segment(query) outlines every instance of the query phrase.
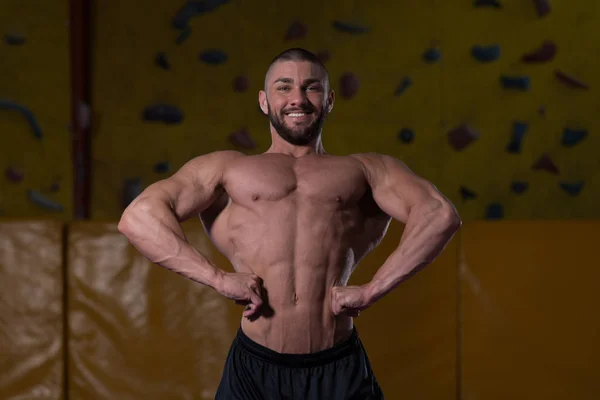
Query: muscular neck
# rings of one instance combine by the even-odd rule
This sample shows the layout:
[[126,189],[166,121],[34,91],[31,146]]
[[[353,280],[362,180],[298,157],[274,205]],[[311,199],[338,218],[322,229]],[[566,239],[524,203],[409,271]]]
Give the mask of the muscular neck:
[[320,136],[312,142],[304,146],[294,145],[282,139],[277,133],[272,131],[271,133],[272,139],[272,143],[266,153],[278,153],[292,156],[296,158],[312,154],[327,154],[323,146],[322,141]]

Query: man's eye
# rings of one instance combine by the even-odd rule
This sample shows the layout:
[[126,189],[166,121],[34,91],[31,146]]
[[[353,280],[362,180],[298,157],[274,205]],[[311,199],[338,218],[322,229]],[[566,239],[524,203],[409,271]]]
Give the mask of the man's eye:
[[290,88],[287,86],[280,86],[278,89],[278,90],[283,91],[287,90]]

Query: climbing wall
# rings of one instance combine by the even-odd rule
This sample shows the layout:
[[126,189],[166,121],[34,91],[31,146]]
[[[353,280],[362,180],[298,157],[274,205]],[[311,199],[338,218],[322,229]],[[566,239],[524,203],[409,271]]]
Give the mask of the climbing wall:
[[4,0],[0,9],[0,123],[0,166],[2,173],[0,180],[0,216],[20,218],[25,217],[53,217],[59,219],[70,219],[72,214],[72,189],[71,146],[69,126],[70,116],[68,5],[66,1],[43,2],[28,0]]
[[217,150],[235,148],[255,155],[269,146],[268,121],[258,110],[257,93],[261,88],[267,63],[280,51],[298,45],[319,54],[328,67],[337,98],[334,110],[325,126],[324,145],[333,154],[374,151],[395,155],[442,190],[457,206],[464,219],[537,219],[598,218],[600,211],[593,201],[600,193],[598,139],[594,133],[600,123],[593,115],[600,102],[594,95],[600,76],[592,72],[598,55],[595,38],[600,34],[595,0],[579,0],[575,3],[505,0],[380,2],[376,5],[363,1],[305,1],[302,6],[266,0],[251,2],[217,0],[186,3],[182,1],[157,3],[140,14],[137,2],[123,1],[116,7],[96,6],[94,74],[93,219],[117,219],[127,203],[149,184],[169,175],[193,156]]

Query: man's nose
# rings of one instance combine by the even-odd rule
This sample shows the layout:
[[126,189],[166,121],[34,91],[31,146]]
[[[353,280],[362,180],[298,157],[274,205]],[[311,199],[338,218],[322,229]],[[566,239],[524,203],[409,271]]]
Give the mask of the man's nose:
[[306,94],[305,94],[304,90],[303,90],[299,88],[292,91],[289,101],[291,106],[297,106],[306,104],[307,100]]

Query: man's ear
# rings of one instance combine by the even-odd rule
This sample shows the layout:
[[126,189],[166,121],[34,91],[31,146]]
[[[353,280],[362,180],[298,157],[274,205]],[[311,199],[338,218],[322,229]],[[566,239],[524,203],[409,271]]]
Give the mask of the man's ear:
[[259,98],[258,96],[259,105],[261,109],[265,115],[268,115],[268,106],[266,93],[264,90],[260,90],[262,91],[259,91]]
[[328,96],[328,113],[330,113],[332,111],[335,99],[335,94],[333,89],[331,89]]

